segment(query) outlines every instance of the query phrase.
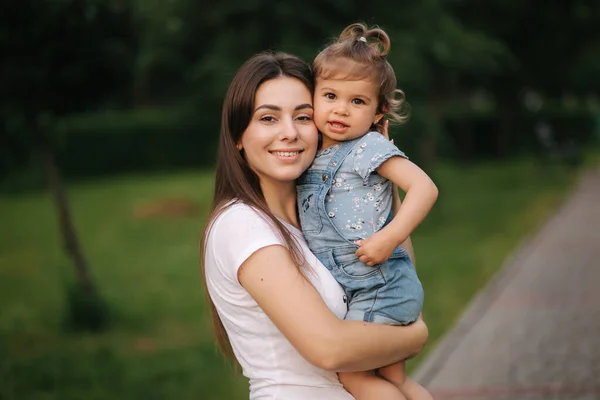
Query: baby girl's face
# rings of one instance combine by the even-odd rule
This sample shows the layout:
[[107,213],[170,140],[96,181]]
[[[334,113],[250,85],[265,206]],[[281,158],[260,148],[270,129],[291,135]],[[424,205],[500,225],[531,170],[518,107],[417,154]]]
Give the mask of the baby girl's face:
[[322,79],[317,77],[314,98],[314,120],[317,127],[323,135],[323,149],[341,142],[357,138],[368,132],[371,125],[381,118],[383,114],[377,114],[379,87],[374,82],[367,80]]

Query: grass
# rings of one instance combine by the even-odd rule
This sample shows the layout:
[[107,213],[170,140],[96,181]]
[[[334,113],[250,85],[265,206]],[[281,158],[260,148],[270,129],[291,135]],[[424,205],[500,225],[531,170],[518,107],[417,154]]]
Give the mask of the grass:
[[[69,333],[63,329],[68,284],[73,278],[71,263],[62,251],[55,212],[50,197],[44,193],[0,196],[0,213],[0,399],[240,399],[247,398],[247,381],[226,365],[214,348],[204,304],[197,259],[198,242],[211,200],[212,172],[183,172],[148,176],[128,176],[75,184],[68,188],[73,214],[94,278],[112,313],[111,328],[100,334]],[[574,182],[575,173],[557,168],[543,169],[527,158],[514,161],[467,166],[443,165],[432,171],[441,193],[438,204],[428,219],[413,236],[419,273],[426,290],[425,315],[432,345],[449,328],[471,298],[491,277],[514,247],[555,209]],[[187,199],[197,207],[197,214],[184,216],[138,218],[139,211],[162,199]],[[413,368],[421,356],[408,364]]]

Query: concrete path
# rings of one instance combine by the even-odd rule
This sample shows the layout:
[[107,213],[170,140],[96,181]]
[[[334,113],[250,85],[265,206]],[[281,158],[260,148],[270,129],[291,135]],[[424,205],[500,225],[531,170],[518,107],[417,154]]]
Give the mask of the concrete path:
[[540,231],[521,247],[486,288],[476,297],[455,326],[439,343],[421,364],[413,378],[431,390],[435,399],[497,400],[502,399],[546,399],[583,400],[600,399],[600,169],[585,175],[571,197]]

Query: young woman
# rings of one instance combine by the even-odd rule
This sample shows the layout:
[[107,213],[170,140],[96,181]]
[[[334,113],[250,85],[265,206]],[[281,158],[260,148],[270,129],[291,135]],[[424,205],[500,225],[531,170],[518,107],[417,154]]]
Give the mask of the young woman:
[[313,78],[309,65],[295,56],[279,53],[255,55],[241,67],[230,84],[223,106],[213,208],[202,239],[201,257],[217,338],[222,349],[237,359],[245,376],[250,379],[250,399],[351,399],[338,380],[336,371],[365,371],[392,364],[418,353],[427,341],[427,328],[421,319],[408,326],[393,326],[357,321],[343,320],[347,307],[343,290],[328,271],[308,249],[301,232],[296,208],[296,179],[311,165],[317,149],[318,136],[313,120]]

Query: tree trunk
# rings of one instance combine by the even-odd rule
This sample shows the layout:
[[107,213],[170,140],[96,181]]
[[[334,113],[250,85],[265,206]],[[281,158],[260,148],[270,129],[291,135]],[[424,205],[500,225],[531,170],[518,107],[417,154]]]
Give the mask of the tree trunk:
[[42,160],[47,179],[48,187],[51,193],[59,215],[59,224],[66,251],[74,263],[77,280],[84,294],[90,299],[95,293],[95,288],[85,259],[83,255],[76,231],[72,219],[67,194],[60,175],[54,152],[43,131],[38,130],[37,134],[39,150]]
[[500,157],[506,156],[509,152],[510,143],[515,130],[515,119],[514,102],[507,101],[499,105],[499,121],[495,144],[495,156]]

